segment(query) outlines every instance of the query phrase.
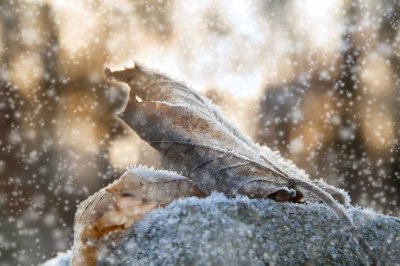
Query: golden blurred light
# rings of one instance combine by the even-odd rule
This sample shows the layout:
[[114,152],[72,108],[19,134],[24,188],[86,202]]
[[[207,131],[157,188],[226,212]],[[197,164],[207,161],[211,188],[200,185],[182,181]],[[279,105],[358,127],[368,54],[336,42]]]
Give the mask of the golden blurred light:
[[120,169],[124,169],[137,163],[139,159],[139,153],[141,152],[138,148],[140,141],[137,136],[133,135],[129,135],[118,138],[111,143],[109,150],[109,155],[111,164],[115,167]]
[[394,139],[393,128],[393,118],[391,113],[387,110],[383,110],[377,106],[373,106],[370,110],[365,116],[363,120],[364,126],[364,133],[366,140],[366,144],[369,149],[376,152],[388,152],[392,144]]
[[362,70],[361,76],[366,86],[371,97],[376,97],[380,98],[390,96],[392,93],[393,82],[392,77],[391,68],[387,61],[383,56],[373,52],[368,55],[367,58],[366,63]]
[[36,53],[28,51],[26,51],[16,55],[11,62],[11,65],[9,71],[9,75],[10,79],[21,92],[25,95],[29,95],[35,87],[37,87],[40,83],[44,74],[42,61],[40,56]]
[[56,125],[56,129],[58,137],[58,141],[57,143],[61,149],[68,149],[72,151],[79,151],[79,153],[90,155],[96,155],[99,151],[99,146],[96,131],[96,127],[91,123],[82,119],[76,119],[72,116],[59,117],[58,121],[59,121]]

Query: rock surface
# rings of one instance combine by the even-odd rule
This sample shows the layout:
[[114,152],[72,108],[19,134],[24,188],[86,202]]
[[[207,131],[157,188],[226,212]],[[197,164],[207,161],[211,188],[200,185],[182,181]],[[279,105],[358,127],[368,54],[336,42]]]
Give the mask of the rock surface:
[[[268,200],[252,200],[242,197],[228,199],[220,194],[215,194],[205,199],[189,198],[176,201],[166,208],[157,210],[148,215],[127,234],[124,244],[102,259],[100,265],[293,265],[365,265],[369,263],[368,258],[351,234],[348,226],[337,218],[331,210],[322,204],[305,205],[275,202]],[[400,219],[377,214],[371,211],[352,208],[348,212],[367,241],[376,251],[385,266],[400,263]],[[70,254],[67,253],[47,262],[45,266],[56,265],[68,265]]]

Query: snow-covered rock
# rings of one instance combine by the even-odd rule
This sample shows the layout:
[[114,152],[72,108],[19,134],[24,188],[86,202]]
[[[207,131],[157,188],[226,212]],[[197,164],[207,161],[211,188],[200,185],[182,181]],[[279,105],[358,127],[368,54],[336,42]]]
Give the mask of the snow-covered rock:
[[[176,201],[164,209],[157,210],[149,214],[131,230],[127,233],[125,243],[100,262],[101,265],[239,265],[296,265],[309,263],[323,265],[365,265],[370,261],[351,233],[349,226],[338,218],[329,208],[321,204],[304,205],[287,203],[279,203],[268,200],[252,200],[242,197],[228,199],[221,194],[214,194],[206,199],[188,198]],[[365,238],[385,264],[392,265],[400,262],[400,219],[377,214],[371,211],[352,208],[348,212]],[[59,264],[55,258],[44,265],[66,265],[69,254],[59,255]]]

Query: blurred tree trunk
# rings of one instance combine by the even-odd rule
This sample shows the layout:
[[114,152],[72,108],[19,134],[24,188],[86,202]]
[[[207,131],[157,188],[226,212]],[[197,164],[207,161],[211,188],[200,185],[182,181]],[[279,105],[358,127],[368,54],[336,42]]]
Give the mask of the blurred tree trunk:
[[18,197],[20,195],[19,186],[20,179],[24,170],[22,159],[25,146],[22,141],[23,133],[21,130],[21,123],[24,111],[26,107],[26,102],[23,96],[11,83],[9,77],[9,70],[12,57],[20,51],[20,44],[18,39],[19,25],[19,18],[16,11],[20,2],[1,1],[0,18],[2,29],[2,39],[4,51],[1,58],[0,77],[0,180],[0,224],[2,239],[0,246],[0,258],[11,261],[13,253],[17,251],[13,244],[19,245],[18,240],[14,241],[16,233],[15,222],[17,217],[21,211],[20,209],[21,201]]
[[393,92],[394,94],[393,100],[391,104],[392,106],[394,121],[393,129],[395,141],[391,150],[392,159],[390,169],[387,174],[388,176],[387,181],[388,189],[387,193],[390,193],[393,202],[389,202],[392,208],[395,207],[399,208],[400,204],[399,190],[400,188],[400,60],[397,52],[400,41],[398,33],[398,27],[400,23],[400,2],[397,0],[386,0],[383,4],[384,13],[383,14],[378,34],[378,45],[384,48],[383,54],[388,60],[392,69],[394,84]]
[[[58,70],[60,49],[59,40],[59,30],[56,24],[54,11],[49,3],[39,4],[39,20],[43,26],[42,31],[44,33],[43,37],[42,44],[38,51],[43,65],[43,74],[40,86],[35,96],[35,100],[38,106],[36,119],[37,123],[36,131],[38,138],[33,148],[40,150],[40,157],[33,171],[39,176],[41,184],[39,191],[35,192],[46,200],[47,204],[43,207],[43,216],[49,215],[53,215],[57,220],[53,225],[49,226],[40,219],[32,226],[36,228],[40,228],[40,231],[52,230],[56,230],[64,225],[71,225],[73,221],[74,211],[73,205],[68,209],[66,202],[73,201],[73,197],[64,191],[56,191],[50,188],[63,187],[67,181],[60,178],[59,173],[58,149],[56,145],[57,137],[57,116],[60,108],[59,104],[60,92],[60,75]],[[53,235],[47,234],[41,234],[37,236],[41,241],[41,245],[45,255],[58,252],[57,243],[61,241]],[[71,232],[70,228],[68,227],[63,230],[63,235],[68,236]]]
[[[0,20],[2,28],[2,38],[4,50],[1,60],[0,72],[0,107],[0,143],[3,147],[0,151],[0,160],[3,161],[4,169],[0,173],[11,173],[11,170],[16,169],[17,160],[13,159],[18,157],[17,152],[17,143],[9,141],[12,133],[16,134],[19,129],[19,119],[13,114],[15,110],[21,108],[21,104],[23,101],[20,94],[11,84],[8,77],[8,71],[10,62],[11,54],[16,52],[19,47],[16,34],[18,27],[18,17],[15,13],[14,4],[9,4],[8,1],[1,1]],[[9,191],[7,188],[9,185],[5,177],[4,179],[0,179],[0,192],[5,192]]]
[[[56,166],[54,162],[55,151],[54,146],[55,134],[54,129],[57,110],[58,87],[59,77],[57,69],[58,61],[58,46],[59,48],[58,34],[51,9],[47,3],[40,7],[40,18],[44,26],[43,31],[45,34],[42,47],[40,48],[39,53],[43,64],[44,72],[41,83],[40,88],[36,94],[36,103],[39,106],[36,119],[39,122],[36,131],[38,136],[37,143],[35,143],[35,148],[39,148],[42,151],[40,161],[38,166],[43,164],[44,161],[47,168],[46,173],[41,176],[41,179],[46,179],[44,184],[50,184],[56,176]],[[45,193],[49,195],[54,193]]]
[[333,143],[336,156],[336,164],[338,173],[343,178],[342,182],[346,190],[348,190],[354,202],[357,202],[362,191],[366,189],[362,179],[364,178],[362,173],[363,165],[366,156],[358,104],[361,98],[361,90],[358,64],[363,52],[362,48],[356,44],[357,22],[359,18],[359,7],[357,2],[349,1],[349,6],[346,13],[344,31],[342,37],[342,46],[340,72],[339,78],[336,82],[334,88],[334,95],[336,102],[336,110],[340,122],[334,127],[335,137]]

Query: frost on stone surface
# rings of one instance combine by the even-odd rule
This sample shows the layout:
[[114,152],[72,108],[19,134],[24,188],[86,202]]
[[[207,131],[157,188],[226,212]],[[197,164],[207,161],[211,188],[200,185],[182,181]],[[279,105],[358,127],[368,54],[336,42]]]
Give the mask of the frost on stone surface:
[[71,257],[72,251],[68,251],[68,252],[58,254],[57,257],[51,259],[42,264],[42,266],[70,266],[71,264]]
[[[322,204],[302,205],[298,204],[278,203],[268,200],[257,200],[240,197],[229,199],[222,194],[216,193],[204,199],[188,198],[177,200],[164,209],[159,209],[146,215],[143,220],[135,224],[133,230],[127,231],[121,246],[111,250],[111,254],[100,261],[98,265],[265,265],[266,263],[276,265],[311,264],[332,265],[366,265],[370,261],[354,239],[350,236],[351,232],[344,222],[339,220],[331,210]],[[393,217],[381,215],[369,210],[351,208],[347,211],[371,246],[375,248],[383,264],[392,265],[400,260],[400,220]],[[60,263],[51,265],[64,265],[66,254],[60,257]]]

